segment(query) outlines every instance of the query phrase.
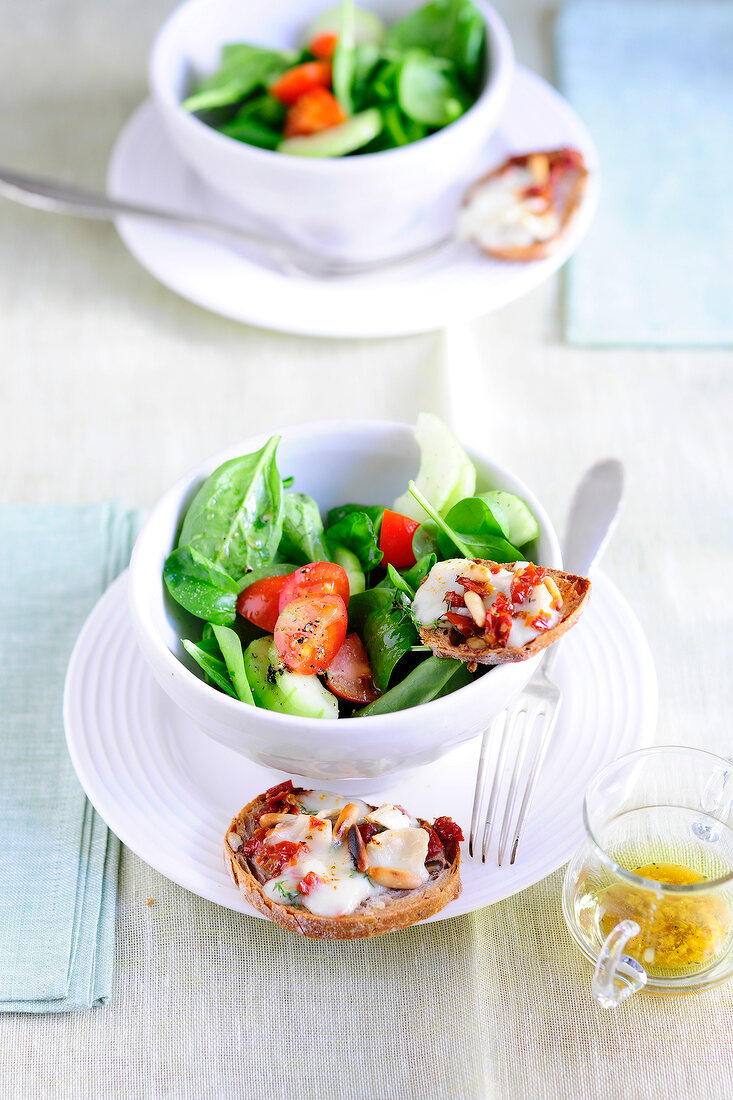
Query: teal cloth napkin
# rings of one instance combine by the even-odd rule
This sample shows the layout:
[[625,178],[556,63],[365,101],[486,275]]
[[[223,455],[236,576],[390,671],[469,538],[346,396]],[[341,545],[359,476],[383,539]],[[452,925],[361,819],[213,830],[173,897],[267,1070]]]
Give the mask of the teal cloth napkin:
[[566,336],[571,343],[585,345],[721,346],[733,343],[733,4],[724,0],[572,0],[562,11],[557,22],[557,52],[559,85],[584,120],[598,146],[601,165],[601,200],[595,223],[568,270],[566,293]]
[[120,846],[88,802],[78,782],[66,749],[62,717],[63,684],[71,651],[84,620],[104,590],[127,563],[137,526],[137,515],[117,503],[92,506],[0,506],[0,557],[3,579],[0,589],[0,697],[2,704],[0,747],[0,1011],[58,1012],[104,1004],[111,994],[116,890]]

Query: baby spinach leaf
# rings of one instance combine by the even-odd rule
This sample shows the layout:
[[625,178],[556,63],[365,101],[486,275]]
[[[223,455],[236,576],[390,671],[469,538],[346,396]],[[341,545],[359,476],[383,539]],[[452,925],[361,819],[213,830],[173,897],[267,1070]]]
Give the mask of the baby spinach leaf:
[[195,616],[219,624],[228,624],[235,620],[237,598],[240,588],[240,584],[222,568],[202,554],[194,546],[182,546],[172,552],[165,562],[163,576],[167,589],[174,600]]
[[436,57],[414,49],[406,55],[400,68],[397,84],[397,92],[399,104],[404,114],[415,122],[433,127],[442,127],[454,121],[464,113],[470,102],[458,83],[455,66],[441,57]]
[[185,516],[179,539],[179,546],[190,545],[231,574],[242,575],[250,569],[270,564],[275,556],[282,532],[283,508],[282,482],[276,466],[276,451],[280,436],[270,439],[260,451],[230,460],[214,471],[198,490]]
[[221,651],[230,680],[234,687],[237,697],[242,701],[254,706],[254,701],[251,689],[246,674],[241,640],[236,632],[228,627],[219,625],[213,625],[213,631]]
[[371,520],[375,531],[377,534],[380,528],[385,508],[382,506],[364,505],[351,503],[338,506],[329,510],[327,514],[326,525],[327,529],[337,524],[339,521],[355,512],[365,513]]
[[420,705],[438,698],[470,683],[473,675],[468,672],[466,664],[456,660],[431,656],[419,664],[399,683],[387,691],[378,699],[355,712],[354,716],[365,716],[389,713]]
[[[487,559],[499,562],[516,561],[521,557],[519,551],[504,538],[503,531],[486,501],[475,496],[460,501],[450,509],[445,518],[446,525],[461,538],[461,549],[466,548],[468,553],[463,552],[465,557]],[[442,530],[438,537],[439,546],[443,557],[452,557],[454,545],[458,545],[455,535],[448,535]]]
[[384,554],[379,548],[377,538],[372,521],[365,511],[351,511],[336,523],[326,528],[326,539],[328,546],[332,548],[342,546],[356,555],[364,572],[367,573],[380,564]]
[[434,56],[446,58],[456,65],[471,92],[475,93],[479,86],[483,61],[485,34],[484,24],[479,12],[470,0],[433,0],[393,25],[388,32],[386,42],[388,48],[405,51],[418,47]]
[[415,556],[419,561],[425,554],[434,554],[437,561],[437,556],[439,552],[438,543],[438,536],[439,530],[438,525],[430,521],[423,522],[414,532],[412,543],[412,548]]
[[380,691],[386,691],[396,663],[420,640],[402,595],[391,585],[372,589],[351,598],[349,602],[349,629],[357,631],[366,647],[375,683]]
[[226,664],[221,658],[207,651],[203,644],[199,645],[191,641],[183,639],[182,643],[185,649],[199,665],[211,681],[224,692],[234,698],[238,697],[230,678]]
[[189,112],[209,110],[237,103],[259,87],[264,87],[296,62],[297,54],[287,51],[276,51],[244,43],[225,44],[221,52],[221,63],[218,70],[198,83],[193,94],[183,101],[182,107]]
[[282,132],[286,111],[285,106],[269,94],[263,94],[245,103],[233,118],[218,127],[223,134],[233,138],[262,148],[275,149],[282,139]]
[[330,560],[330,553],[325,541],[323,524],[318,506],[314,499],[306,494],[291,491],[285,493],[283,499],[283,526],[281,542],[278,548],[278,556],[304,564],[310,562]]
[[410,586],[414,595],[421,583],[436,563],[437,557],[434,552],[429,552],[418,559],[415,565],[408,570],[402,573],[403,580]]

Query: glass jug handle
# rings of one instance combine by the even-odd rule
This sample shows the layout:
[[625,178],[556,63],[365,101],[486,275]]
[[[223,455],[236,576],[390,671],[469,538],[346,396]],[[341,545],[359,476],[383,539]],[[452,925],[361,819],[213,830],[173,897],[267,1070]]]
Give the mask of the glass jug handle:
[[640,932],[640,927],[635,921],[623,920],[613,928],[604,942],[600,951],[592,983],[592,993],[597,1002],[604,1008],[616,1007],[631,995],[644,987],[647,981],[647,973],[638,961],[622,953],[626,943]]

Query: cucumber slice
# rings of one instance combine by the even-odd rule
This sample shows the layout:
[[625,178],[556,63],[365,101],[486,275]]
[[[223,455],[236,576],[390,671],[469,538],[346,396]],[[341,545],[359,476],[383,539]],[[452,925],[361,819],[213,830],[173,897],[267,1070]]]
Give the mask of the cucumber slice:
[[366,579],[358,558],[353,552],[342,546],[337,546],[332,549],[332,560],[344,569],[348,576],[350,596],[364,592],[366,587]]
[[521,547],[538,537],[540,531],[538,522],[525,502],[515,495],[505,491],[493,490],[477,495],[489,505],[497,521],[501,527],[505,538],[516,547]]
[[[354,40],[356,45],[369,42],[379,45],[383,40],[385,33],[385,26],[375,13],[355,7],[353,12]],[[306,46],[320,35],[327,33],[339,33],[342,25],[342,5],[339,4],[323,12],[314,19],[309,26],[305,38]]]
[[336,697],[324,686],[316,675],[301,675],[289,672],[282,662],[270,635],[253,640],[243,655],[246,675],[257,706],[277,712],[304,717],[330,719],[338,718],[338,703]]
[[[416,487],[438,512],[443,513],[459,499],[474,495],[475,485],[475,468],[456,438],[436,415],[421,412],[416,420],[415,437],[420,447],[421,457],[419,472],[415,480]],[[427,522],[428,516],[408,491],[396,499],[392,509],[420,522]]]
[[281,141],[276,150],[284,154],[312,157],[337,157],[346,155],[371,142],[381,131],[383,123],[380,111],[376,108],[371,108],[356,114],[345,122],[314,134],[289,138]]

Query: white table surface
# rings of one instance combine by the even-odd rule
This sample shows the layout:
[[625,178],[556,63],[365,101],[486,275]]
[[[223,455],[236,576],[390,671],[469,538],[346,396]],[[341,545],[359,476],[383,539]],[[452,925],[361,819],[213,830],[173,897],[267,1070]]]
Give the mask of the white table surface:
[[[465,403],[448,400],[439,335],[368,342],[329,341],[283,336],[233,324],[189,305],[155,283],[124,250],[110,226],[56,219],[0,202],[0,466],[4,501],[78,502],[117,497],[142,508],[194,462],[250,434],[306,419],[359,414],[413,420],[420,408],[449,415],[460,432],[485,431],[498,455],[535,488],[561,527],[575,479],[597,458],[616,454],[628,467],[627,505],[604,566],[636,608],[652,645],[661,685],[658,742],[693,744],[726,754],[731,752],[733,569],[732,491],[733,358],[728,351],[573,350],[561,338],[561,278],[471,327],[484,367]],[[718,1100],[731,1096],[733,984],[694,998],[639,998],[607,1015],[589,1001],[589,970],[571,946],[560,915],[558,874],[504,904],[436,926],[430,938],[392,938],[345,953],[330,945],[295,949],[284,933],[195,899],[125,852],[120,887],[115,992],[110,1006],[87,1013],[51,1017],[0,1016],[0,1095],[11,1097],[366,1097],[667,1098]],[[145,49],[170,4],[158,0],[62,0],[30,6],[22,0],[4,0],[0,38],[2,161],[100,186],[116,132],[145,93]],[[500,0],[520,61],[551,77],[551,4],[543,0]],[[705,594],[683,589],[692,561]],[[275,970],[264,976],[256,963],[266,953]]]

